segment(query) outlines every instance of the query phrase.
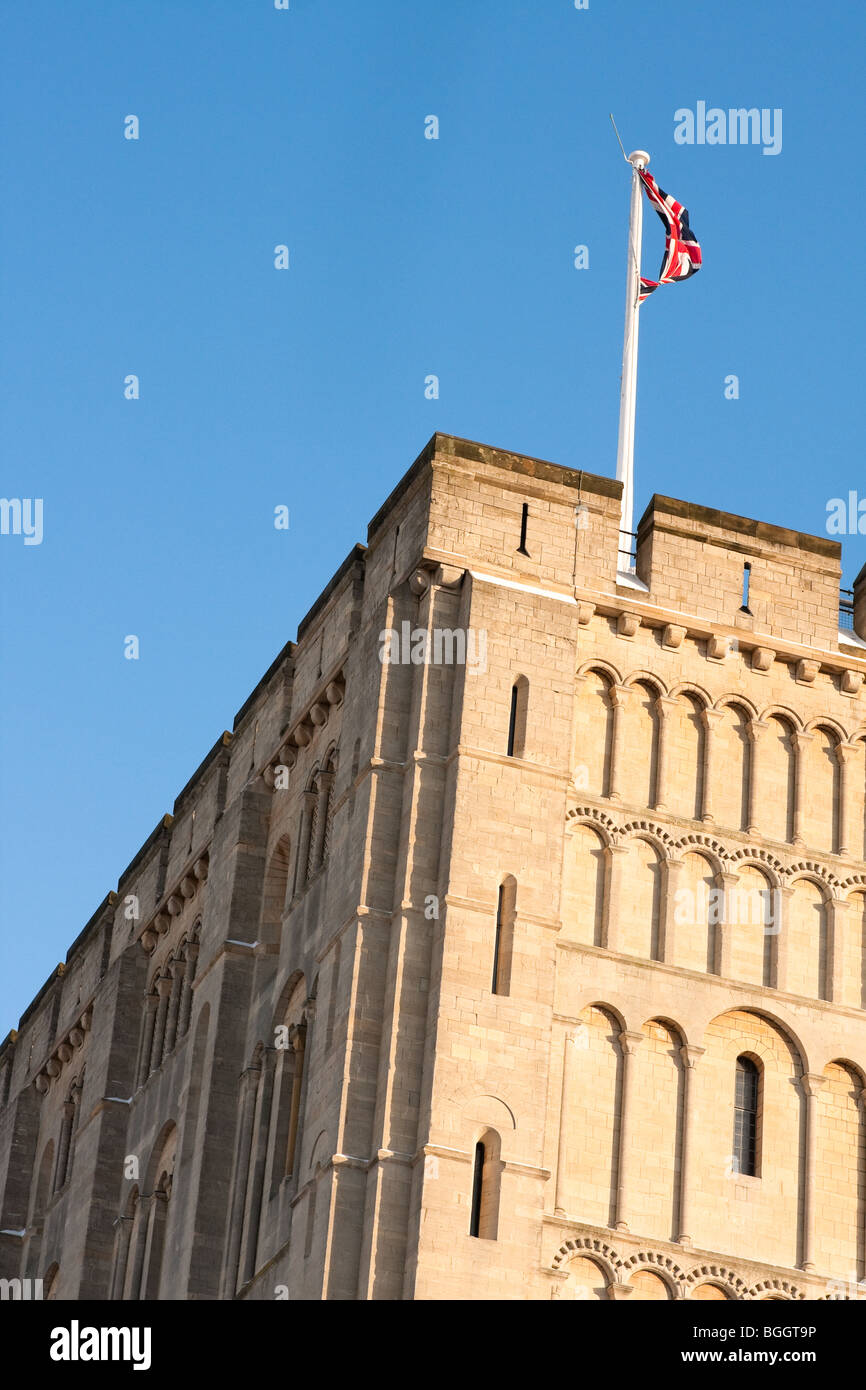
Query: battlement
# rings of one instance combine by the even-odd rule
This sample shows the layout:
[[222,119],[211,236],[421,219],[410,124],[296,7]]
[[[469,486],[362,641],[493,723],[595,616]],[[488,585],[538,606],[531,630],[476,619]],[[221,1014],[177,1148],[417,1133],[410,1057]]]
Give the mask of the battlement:
[[841,549],[839,542],[655,494],[637,526],[636,572],[657,601],[716,622],[733,625],[801,645],[831,648],[838,644]]

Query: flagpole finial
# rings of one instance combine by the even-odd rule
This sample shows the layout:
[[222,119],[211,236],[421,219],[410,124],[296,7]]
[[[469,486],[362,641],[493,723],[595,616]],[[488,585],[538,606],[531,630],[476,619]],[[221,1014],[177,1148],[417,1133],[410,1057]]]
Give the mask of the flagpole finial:
[[628,162],[632,164],[636,169],[645,168],[650,163],[650,155],[646,152],[642,150],[637,150],[628,155]]

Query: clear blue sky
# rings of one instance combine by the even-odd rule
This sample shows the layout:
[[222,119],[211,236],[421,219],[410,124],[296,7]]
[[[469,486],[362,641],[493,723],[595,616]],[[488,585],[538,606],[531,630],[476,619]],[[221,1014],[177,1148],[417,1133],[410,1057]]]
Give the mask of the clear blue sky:
[[[687,204],[704,252],[704,271],[686,285],[659,290],[642,312],[637,438],[637,515],[654,490],[820,534],[828,498],[866,487],[862,456],[864,182],[857,169],[864,122],[864,9],[851,4],[737,0],[710,5],[560,0],[293,0],[285,13],[268,0],[8,1],[1,16],[2,496],[45,499],[43,544],[0,535],[2,654],[2,944],[0,1037],[6,1034],[233,715],[435,428],[603,474],[615,469],[629,177],[607,121],[613,109],[627,148],[647,147],[662,187]],[[697,105],[783,109],[783,151],[767,157],[758,146],[676,145],[673,112]],[[661,227],[645,218],[644,273],[656,275],[661,256]],[[846,583],[866,560],[866,537],[845,540]],[[292,268],[276,272],[273,247],[288,244]],[[140,376],[141,399],[124,400],[124,377]],[[125,635],[140,637],[140,660],[123,659]],[[276,505],[290,507],[290,531],[273,529]],[[574,245],[589,246],[589,270],[573,269]],[[126,115],[140,117],[140,140],[122,138]],[[724,400],[724,377],[739,376],[740,399]],[[424,116],[439,117],[440,140],[424,139]],[[424,399],[424,378],[439,375],[440,399]]]

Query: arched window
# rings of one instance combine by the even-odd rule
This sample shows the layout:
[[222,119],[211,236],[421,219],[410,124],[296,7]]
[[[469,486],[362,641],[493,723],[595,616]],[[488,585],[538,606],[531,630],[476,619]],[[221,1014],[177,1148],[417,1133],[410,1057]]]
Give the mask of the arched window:
[[274,948],[279,946],[281,936],[282,918],[288,904],[288,886],[291,845],[289,836],[283,835],[279,840],[270,858],[266,872],[259,930],[259,940],[262,945]]
[[302,795],[302,801],[293,891],[293,896],[302,893],[312,872],[313,850],[316,834],[316,826],[319,803],[318,774],[314,773]]
[[182,983],[182,990],[177,1031],[177,1038],[184,1036],[188,1029],[193,998],[193,988],[200,945],[201,919],[194,924],[191,937],[183,948],[183,957],[185,964]]
[[497,1239],[500,1195],[500,1136],[494,1131],[488,1130],[475,1145],[470,1217],[470,1236],[493,1240]]
[[525,676],[519,676],[512,687],[507,749],[507,755],[519,758],[524,757],[525,749],[529,682]]
[[71,1173],[72,1150],[75,1133],[77,1129],[80,1110],[80,1102],[83,1080],[83,1076],[73,1081],[62,1109],[62,1116],[58,1147],[54,1186],[54,1192],[60,1191],[65,1185]]
[[507,996],[510,992],[513,952],[514,925],[516,906],[516,880],[511,876],[507,876],[499,887],[498,894],[495,935],[492,987],[492,993]]
[[756,1177],[758,1165],[758,1134],[760,1075],[758,1066],[747,1056],[739,1056],[736,1063],[734,1143],[733,1153],[736,1173]]

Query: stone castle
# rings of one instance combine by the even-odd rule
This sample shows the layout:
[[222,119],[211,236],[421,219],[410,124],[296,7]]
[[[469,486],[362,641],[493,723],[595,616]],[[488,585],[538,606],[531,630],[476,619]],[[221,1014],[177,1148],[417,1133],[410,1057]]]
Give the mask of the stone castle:
[[399,484],[264,676],[0,1048],[0,1277],[42,1281],[44,1296],[75,1300],[202,1299],[854,1299],[866,1289],[866,570],[840,613],[840,544],[657,495],[637,526],[633,569],[620,551],[620,483],[437,433]]

